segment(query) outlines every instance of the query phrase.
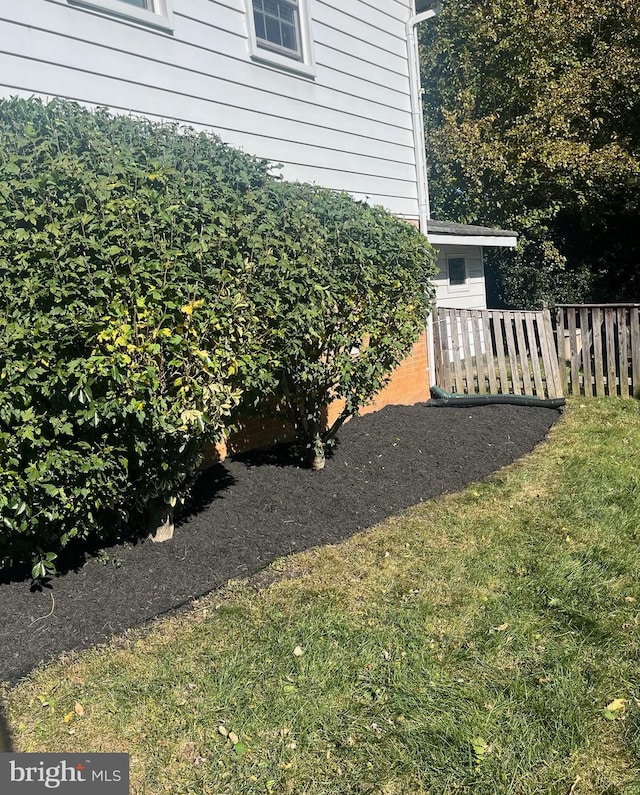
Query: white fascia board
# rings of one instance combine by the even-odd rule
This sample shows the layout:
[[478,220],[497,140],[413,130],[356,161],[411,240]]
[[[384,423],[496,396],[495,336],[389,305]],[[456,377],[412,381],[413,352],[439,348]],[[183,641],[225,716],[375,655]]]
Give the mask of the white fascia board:
[[434,245],[476,246],[489,247],[510,247],[512,248],[517,246],[517,236],[492,236],[470,235],[453,235],[432,233],[428,233],[427,236],[429,242]]

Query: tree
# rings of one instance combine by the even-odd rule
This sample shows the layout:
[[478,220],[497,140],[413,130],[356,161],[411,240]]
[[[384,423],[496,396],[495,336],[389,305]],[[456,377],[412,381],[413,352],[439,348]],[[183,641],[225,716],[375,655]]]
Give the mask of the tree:
[[546,301],[637,300],[640,289],[640,235],[637,221],[640,209],[640,14],[636,0],[616,0],[604,4],[594,0],[490,0],[482,4],[469,0],[448,0],[439,18],[421,30],[422,81],[433,212],[436,217],[515,229],[520,237],[519,250],[492,255],[496,299],[511,306],[531,306]]

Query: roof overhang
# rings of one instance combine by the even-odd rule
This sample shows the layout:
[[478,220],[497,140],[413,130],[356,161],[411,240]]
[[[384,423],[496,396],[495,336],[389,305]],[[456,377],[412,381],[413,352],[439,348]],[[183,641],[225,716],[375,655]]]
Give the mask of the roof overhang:
[[430,218],[427,222],[427,237],[430,243],[437,245],[477,246],[490,247],[517,247],[517,233],[513,231],[472,225],[461,224],[453,222],[437,221]]
[[416,14],[419,14],[426,11],[431,10],[436,10],[436,12],[440,12],[441,0],[416,0],[415,4]]

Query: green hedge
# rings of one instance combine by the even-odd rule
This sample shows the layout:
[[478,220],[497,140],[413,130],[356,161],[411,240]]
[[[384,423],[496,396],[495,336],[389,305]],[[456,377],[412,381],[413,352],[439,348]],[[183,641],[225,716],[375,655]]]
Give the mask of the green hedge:
[[[273,392],[307,448],[307,460],[314,469],[324,467],[325,449],[345,420],[359,412],[388,381],[395,366],[408,354],[425,325],[432,296],[431,279],[434,274],[434,254],[425,237],[412,226],[381,209],[353,199],[348,194],[303,184],[281,183],[269,187],[265,228],[271,232],[270,249],[260,260],[257,280],[261,288],[256,292],[257,314],[267,326],[267,337],[275,381]],[[326,428],[325,407],[335,399],[344,399],[344,410],[331,426]]]
[[153,498],[175,503],[198,464],[203,442],[222,436],[240,393],[238,371],[250,345],[252,319],[247,272],[249,222],[268,177],[267,164],[242,154],[210,136],[87,110],[69,103],[11,100],[0,103],[0,462],[1,560],[16,560],[57,549],[76,536],[98,540],[120,520],[144,508]]
[[34,574],[43,575],[55,554],[74,538],[103,544],[119,528],[155,505],[173,505],[183,498],[200,464],[203,447],[227,433],[240,400],[262,403],[274,398],[290,412],[309,448],[323,448],[329,436],[320,429],[322,409],[332,397],[343,396],[352,414],[377,391],[424,325],[433,259],[422,235],[384,211],[325,190],[282,182],[270,174],[270,165],[227,146],[213,136],[178,127],[89,111],[69,102],[12,99],[0,102],[0,564],[35,560]]

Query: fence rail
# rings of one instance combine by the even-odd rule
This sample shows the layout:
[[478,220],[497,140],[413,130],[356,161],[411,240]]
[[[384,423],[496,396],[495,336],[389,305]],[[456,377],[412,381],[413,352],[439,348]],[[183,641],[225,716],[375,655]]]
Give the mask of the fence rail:
[[608,304],[604,305],[560,305],[556,307],[555,320],[559,365],[563,391],[567,394],[591,396],[632,396],[640,384],[640,304]]
[[462,393],[522,394],[553,398],[562,396],[563,385],[558,366],[558,357],[555,344],[550,312],[546,310],[538,312],[491,310],[473,310],[438,308],[434,320],[434,340],[436,352],[436,381],[447,391]]

